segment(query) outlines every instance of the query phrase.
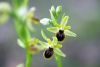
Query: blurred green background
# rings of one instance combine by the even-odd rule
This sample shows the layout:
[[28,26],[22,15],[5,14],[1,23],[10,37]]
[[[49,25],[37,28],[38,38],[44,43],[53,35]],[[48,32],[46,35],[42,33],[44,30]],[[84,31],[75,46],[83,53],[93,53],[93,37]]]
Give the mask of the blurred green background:
[[[100,0],[30,0],[29,3],[30,3],[29,8],[32,8],[30,7],[35,6],[36,8],[36,17],[41,19],[46,17],[50,17],[49,12],[49,10],[52,4],[56,7],[58,5],[62,5],[63,7],[63,12],[67,14],[70,18],[68,24],[72,26],[72,31],[76,33],[78,36],[76,38],[70,37],[66,37],[64,44],[63,42],[63,46],[62,50],[67,56],[66,58],[62,58],[63,66],[64,67],[100,67]],[[14,25],[11,18],[8,22],[9,23],[3,24],[5,25],[0,25],[0,67],[16,67],[16,65],[24,62],[25,60],[25,50],[18,46],[17,43],[17,36]],[[40,54],[36,54],[33,58],[33,62],[32,63],[33,67],[57,67],[54,59],[49,60],[49,61],[44,59],[41,52]],[[11,0],[0,0],[0,2],[5,1],[11,3]]]

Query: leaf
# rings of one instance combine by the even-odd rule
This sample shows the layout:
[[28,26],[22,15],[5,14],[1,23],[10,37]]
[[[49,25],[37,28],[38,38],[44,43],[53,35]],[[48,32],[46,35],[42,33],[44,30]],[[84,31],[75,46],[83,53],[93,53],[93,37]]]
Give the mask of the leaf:
[[25,48],[25,44],[19,39],[17,39],[17,42],[20,47]]
[[69,16],[63,16],[61,22],[60,26],[61,24],[62,28],[63,26],[64,28],[67,23],[69,18]]
[[49,27],[51,28],[47,28],[47,30],[53,33],[57,33],[59,29],[57,28],[59,27]]
[[43,31],[42,29],[41,32],[41,33],[44,40],[48,41],[48,39],[44,32]]
[[64,35],[76,37],[77,35],[71,31],[67,30],[66,29],[64,33],[66,34]]
[[54,50],[55,54],[60,55],[58,56],[66,57],[66,56],[59,48],[55,48]]

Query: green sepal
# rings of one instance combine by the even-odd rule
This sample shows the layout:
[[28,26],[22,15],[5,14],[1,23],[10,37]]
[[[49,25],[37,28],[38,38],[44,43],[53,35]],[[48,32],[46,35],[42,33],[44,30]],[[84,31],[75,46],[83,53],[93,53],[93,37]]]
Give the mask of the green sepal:
[[66,56],[59,48],[55,48],[54,50],[55,54],[60,55],[58,56],[66,57]]
[[47,30],[53,33],[57,33],[59,29],[58,27],[50,27],[48,28],[47,29]]
[[62,6],[58,6],[56,9],[56,13],[57,17],[61,14],[62,10]]
[[69,30],[66,30],[64,31],[65,35],[70,36],[76,37],[77,35],[73,32]]
[[19,39],[17,39],[17,42],[20,47],[25,48],[25,44]]
[[65,26],[64,29],[65,30],[71,29],[71,26]]
[[65,27],[68,21],[69,17],[70,16],[62,16],[61,24],[59,24],[63,27]]
[[44,30],[41,30],[41,34],[44,40],[48,41],[48,39],[44,32],[42,31]]
[[55,19],[56,17],[56,11],[54,7],[55,6],[51,6],[50,12],[51,16],[51,19]]

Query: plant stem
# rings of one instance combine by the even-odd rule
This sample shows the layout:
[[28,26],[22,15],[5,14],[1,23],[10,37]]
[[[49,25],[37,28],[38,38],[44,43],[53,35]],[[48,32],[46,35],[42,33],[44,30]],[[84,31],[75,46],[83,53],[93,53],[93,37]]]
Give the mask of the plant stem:
[[26,52],[26,61],[25,65],[27,66],[24,67],[31,67],[31,65],[32,55],[30,53],[29,49],[27,47]]
[[57,55],[55,57],[57,65],[57,67],[62,67],[61,57]]

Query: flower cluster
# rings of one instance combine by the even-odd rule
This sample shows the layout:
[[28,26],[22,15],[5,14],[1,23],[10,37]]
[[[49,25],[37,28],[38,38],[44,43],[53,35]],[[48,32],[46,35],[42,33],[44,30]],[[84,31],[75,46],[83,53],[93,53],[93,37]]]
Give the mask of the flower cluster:
[[[30,67],[30,60],[31,56],[35,54],[41,52],[39,51],[44,51],[43,56],[47,59],[49,59],[53,57],[53,55],[58,56],[66,57],[66,55],[59,49],[62,48],[61,40],[62,42],[66,37],[67,36],[71,36],[76,37],[76,34],[71,31],[70,32],[71,26],[67,25],[67,24],[69,17],[64,14],[63,15],[59,24],[58,18],[61,16],[62,8],[62,6],[59,6],[55,9],[53,5],[50,10],[49,9],[51,17],[50,19],[48,18],[44,18],[40,20],[34,16],[35,12],[35,8],[33,7],[28,10],[26,6],[28,5],[26,4],[28,0],[23,0],[26,2],[22,2],[25,4],[23,5],[20,4],[20,0],[13,0],[16,2],[13,2],[14,6],[15,7],[11,9],[11,6],[7,3],[0,3],[0,22],[5,22],[8,18],[8,16],[11,16],[14,20],[16,29],[18,36],[18,37],[17,41],[19,46],[25,49],[26,49],[26,67]],[[50,32],[51,32],[55,34],[54,36],[51,36],[51,38],[48,38],[44,32],[42,28],[41,31],[41,35],[45,41],[42,41],[41,39],[34,37],[36,36],[32,37],[31,34],[31,33],[37,33],[39,32],[34,32],[35,31],[35,28],[33,27],[33,23],[36,24],[40,23],[39,22],[44,25],[48,25],[49,26],[45,29]],[[17,67],[23,67],[23,65],[21,64]],[[30,31],[34,31],[32,32]]]
[[76,34],[71,31],[70,32],[71,26],[67,25],[66,25],[68,21],[69,17],[70,16],[65,16],[65,14],[63,15],[61,21],[59,25],[58,21],[58,17],[60,16],[62,9],[62,8],[63,7],[59,6],[55,9],[53,5],[50,10],[48,11],[50,11],[51,19],[47,18],[44,18],[40,20],[40,23],[44,25],[53,25],[49,27],[47,27],[47,30],[55,34],[52,38],[53,38],[52,42],[49,38],[48,39],[42,30],[41,33],[43,37],[47,42],[40,42],[40,44],[45,45],[46,45],[46,48],[44,54],[43,54],[46,59],[47,57],[47,59],[53,56],[53,54],[54,54],[65,57],[66,56],[60,49],[62,46],[63,45],[59,43],[59,41],[63,41],[66,36],[71,36],[76,37]]

